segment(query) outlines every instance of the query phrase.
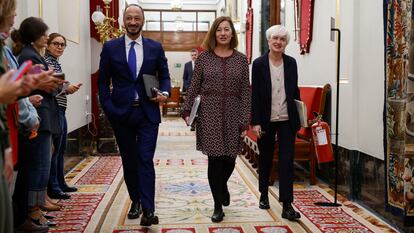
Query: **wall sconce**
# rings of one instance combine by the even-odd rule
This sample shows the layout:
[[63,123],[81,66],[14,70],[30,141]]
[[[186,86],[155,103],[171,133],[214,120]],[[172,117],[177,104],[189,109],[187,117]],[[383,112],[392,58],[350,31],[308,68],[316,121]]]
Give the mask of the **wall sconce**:
[[109,16],[110,2],[111,4],[112,0],[101,0],[104,2],[105,6],[104,5],[105,11],[105,15],[103,14],[99,5],[97,6],[96,10],[92,13],[91,18],[94,23],[99,35],[100,35],[100,41],[102,44],[106,41],[110,40],[114,38],[118,38],[120,36],[124,33],[123,29],[120,29],[114,26],[114,23],[117,21],[113,18]]

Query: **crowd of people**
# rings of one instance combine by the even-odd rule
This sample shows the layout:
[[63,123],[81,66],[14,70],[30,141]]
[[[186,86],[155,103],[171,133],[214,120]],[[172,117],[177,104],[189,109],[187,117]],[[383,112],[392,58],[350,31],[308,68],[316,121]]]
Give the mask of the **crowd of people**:
[[[181,113],[187,125],[196,96],[201,97],[196,124],[196,148],[208,157],[207,175],[214,202],[214,210],[211,218],[212,222],[221,222],[225,215],[223,206],[229,206],[231,198],[228,186],[228,181],[235,167],[236,158],[241,152],[242,140],[250,126],[258,139],[260,155],[259,173],[260,209],[269,209],[268,187],[269,173],[276,134],[280,144],[280,200],[283,204],[282,217],[291,220],[299,220],[300,214],[293,209],[293,162],[295,134],[301,128],[294,100],[300,98],[296,60],[284,53],[289,40],[289,33],[282,25],[271,26],[266,32],[269,50],[253,62],[251,85],[249,79],[249,66],[246,56],[237,50],[238,40],[231,18],[223,16],[215,19],[203,43],[204,52],[192,51],[192,59],[184,76],[184,88],[187,94]],[[0,200],[0,232],[47,232],[51,226],[57,225],[46,211],[60,210],[61,206],[52,199],[70,199],[69,193],[77,191],[76,187],[71,187],[65,182],[63,169],[67,130],[65,112],[67,105],[67,95],[75,93],[83,83],[71,84],[65,76],[59,61],[67,45],[66,37],[58,33],[48,34],[48,26],[42,19],[34,17],[24,19],[17,30],[11,31],[16,13],[16,0],[0,0],[0,41],[3,48],[0,52]],[[125,180],[132,203],[127,217],[134,220],[142,215],[140,225],[150,226],[159,222],[155,212],[155,173],[153,160],[161,118],[159,104],[167,100],[171,87],[169,72],[164,50],[159,42],[141,36],[145,16],[144,11],[140,5],[130,4],[124,10],[123,20],[126,34],[104,44],[100,58],[98,86],[101,105],[114,131],[122,160]],[[149,76],[158,78],[157,92],[148,94],[144,81]],[[21,77],[16,78],[16,69],[30,61],[33,66]]]
[[[64,77],[58,58],[63,54],[66,44],[66,40],[64,36],[57,33],[48,34],[48,27],[41,18],[30,17],[23,20],[17,30],[12,30],[16,13],[16,0],[1,0],[0,5],[0,29],[1,37],[0,41],[2,48],[0,52],[0,106],[1,146],[0,166],[2,173],[0,177],[0,232],[47,232],[50,226],[55,226],[53,219],[47,212],[59,210],[62,206],[51,199],[70,199],[68,192],[74,192],[78,190],[68,185],[64,180],[63,161],[67,133],[65,113],[67,100],[65,95],[75,93],[80,87],[82,83],[72,84]],[[17,69],[23,66],[28,70],[21,71]]]

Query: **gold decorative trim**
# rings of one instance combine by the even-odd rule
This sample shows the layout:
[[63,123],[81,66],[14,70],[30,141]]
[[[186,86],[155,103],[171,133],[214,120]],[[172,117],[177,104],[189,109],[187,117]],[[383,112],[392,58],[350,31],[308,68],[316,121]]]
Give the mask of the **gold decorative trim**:
[[38,11],[39,18],[43,18],[43,0],[38,0],[38,10],[39,12]]

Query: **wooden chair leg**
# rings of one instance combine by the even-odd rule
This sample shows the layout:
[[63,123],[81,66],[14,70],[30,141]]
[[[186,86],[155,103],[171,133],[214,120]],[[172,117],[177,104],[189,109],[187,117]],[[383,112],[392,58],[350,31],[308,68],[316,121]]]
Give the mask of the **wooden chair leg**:
[[311,156],[310,161],[309,160],[310,164],[309,169],[310,179],[310,183],[311,185],[315,185],[316,183],[316,163],[315,154],[313,153],[309,156]]

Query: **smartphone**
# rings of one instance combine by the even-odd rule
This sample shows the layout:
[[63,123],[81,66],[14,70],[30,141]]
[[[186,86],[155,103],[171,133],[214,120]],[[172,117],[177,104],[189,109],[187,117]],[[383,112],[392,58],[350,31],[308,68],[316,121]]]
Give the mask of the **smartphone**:
[[65,74],[63,73],[53,73],[52,76],[60,79],[65,80]]
[[30,69],[32,65],[32,61],[30,60],[26,60],[28,61],[25,61],[13,75],[12,78],[12,80],[16,81],[23,77],[24,74]]

